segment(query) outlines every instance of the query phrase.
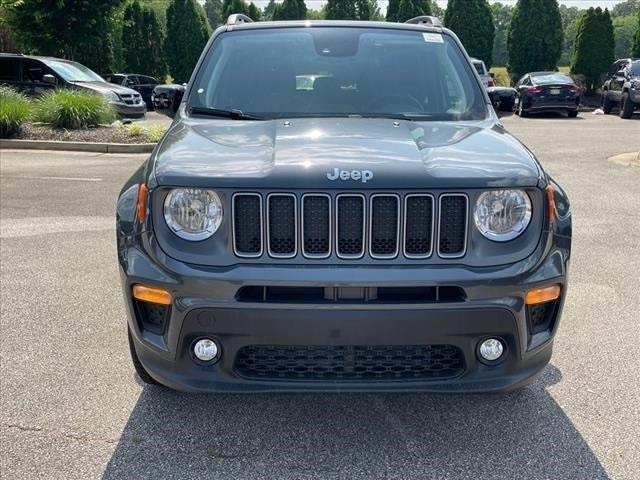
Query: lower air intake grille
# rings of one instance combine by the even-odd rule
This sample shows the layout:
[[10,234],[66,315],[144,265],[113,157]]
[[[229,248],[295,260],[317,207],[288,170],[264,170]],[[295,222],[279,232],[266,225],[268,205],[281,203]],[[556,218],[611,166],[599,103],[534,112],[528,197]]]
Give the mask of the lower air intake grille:
[[463,354],[459,348],[449,345],[379,346],[291,346],[253,345],[241,348],[236,355],[234,370],[242,377],[259,380],[263,379],[311,381],[408,380],[422,380],[451,378],[460,375],[464,370]]
[[444,256],[454,257],[464,255],[466,243],[467,196],[462,195],[444,195],[440,197],[440,217],[439,255]]

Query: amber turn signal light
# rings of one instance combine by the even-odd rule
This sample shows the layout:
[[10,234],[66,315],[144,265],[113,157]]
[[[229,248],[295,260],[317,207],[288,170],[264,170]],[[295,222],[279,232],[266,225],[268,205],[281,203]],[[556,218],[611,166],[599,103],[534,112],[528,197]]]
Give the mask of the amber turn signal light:
[[560,298],[561,288],[559,284],[555,284],[550,286],[534,289],[527,291],[525,298],[525,303],[528,305],[533,305],[548,302]]
[[167,291],[163,289],[147,287],[142,285],[134,285],[132,291],[135,299],[147,302],[164,305],[170,305],[172,300],[171,294]]
[[555,201],[555,193],[554,189],[552,185],[548,185],[546,188],[546,197],[549,214],[549,222],[554,223],[557,218],[557,211]]
[[136,210],[136,220],[140,223],[144,222],[146,215],[148,192],[147,184],[141,183],[138,190]]

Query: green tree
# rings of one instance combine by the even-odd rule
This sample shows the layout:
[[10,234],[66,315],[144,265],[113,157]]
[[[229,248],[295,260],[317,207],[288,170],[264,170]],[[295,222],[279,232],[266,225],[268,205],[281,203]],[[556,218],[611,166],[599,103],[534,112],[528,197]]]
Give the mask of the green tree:
[[575,74],[584,76],[586,86],[589,92],[593,92],[599,86],[602,74],[607,71],[614,58],[615,43],[613,26],[609,12],[598,7],[588,9],[582,16],[576,40],[573,60],[570,71]]
[[638,16],[628,15],[626,16],[619,16],[612,18],[615,42],[615,58],[622,58],[632,56],[632,50],[634,38],[638,25]]
[[518,0],[510,26],[507,43],[509,52],[509,63],[508,67],[513,78],[517,78],[528,72],[546,70],[556,70],[562,49],[563,37],[562,22],[557,0]]
[[638,16],[637,29],[634,38],[631,55],[635,58],[640,58],[640,11],[638,12]]
[[429,0],[415,0],[405,1],[404,6],[401,6],[403,0],[390,0],[387,9],[386,20],[389,21],[401,23],[418,16],[427,15],[432,15],[433,11],[432,2]]
[[28,52],[61,57],[78,61],[99,72],[109,71],[114,65],[114,36],[119,34],[114,27],[113,16],[125,0],[23,0],[5,6],[7,10],[7,20],[17,39]]
[[611,17],[621,16],[636,15],[637,12],[640,12],[640,0],[627,0],[622,2],[615,5],[612,9],[611,13]]
[[491,7],[486,0],[449,0],[447,6],[444,19],[445,26],[456,33],[470,56],[478,58],[484,61],[487,67],[490,68],[492,61],[492,55],[495,30]]
[[508,62],[508,57],[507,38],[509,27],[513,13],[513,7],[497,2],[491,5],[493,19],[495,30],[492,55],[492,65],[501,66],[506,66]]
[[219,26],[223,24],[225,20],[223,17],[223,5],[221,0],[205,0],[204,7],[207,18],[212,29],[215,29]]
[[326,19],[331,20],[356,20],[356,4],[355,0],[327,0],[326,7]]
[[193,0],[173,0],[167,11],[167,36],[165,40],[165,52],[170,69],[170,73],[176,82],[180,83],[188,81],[200,55],[209,37],[211,32],[202,7]]
[[561,56],[559,60],[559,65],[570,65],[574,47],[574,45],[579,23],[583,10],[576,7],[568,7],[564,5],[559,5],[559,7],[564,35],[563,36],[563,43]]
[[224,0],[222,6],[222,10],[223,14],[222,23],[226,22],[226,20],[230,15],[235,14],[239,14],[250,15],[250,8],[248,4],[243,0]]
[[249,5],[249,17],[253,19],[255,21],[260,21],[261,19],[261,13],[259,8],[252,2]]
[[275,0],[269,0],[269,2],[265,8],[264,9],[263,14],[262,16],[265,21],[268,21],[273,20],[273,15],[276,7],[276,3]]
[[122,59],[124,69],[129,72],[142,73],[149,73],[142,70],[141,65],[146,47],[143,36],[143,14],[141,5],[137,0],[127,5],[124,13],[122,31]]
[[273,14],[273,20],[301,20],[306,18],[307,10],[304,0],[285,0],[280,4],[277,3]]
[[144,41],[145,49],[140,54],[143,59],[141,66],[141,73],[147,73],[163,82],[167,74],[167,64],[165,59],[163,47],[165,41],[165,37],[160,20],[154,10],[144,7],[143,10],[143,21],[142,36]]
[[397,20],[397,16],[400,3],[400,0],[389,0],[386,13],[386,20],[390,22],[396,22]]

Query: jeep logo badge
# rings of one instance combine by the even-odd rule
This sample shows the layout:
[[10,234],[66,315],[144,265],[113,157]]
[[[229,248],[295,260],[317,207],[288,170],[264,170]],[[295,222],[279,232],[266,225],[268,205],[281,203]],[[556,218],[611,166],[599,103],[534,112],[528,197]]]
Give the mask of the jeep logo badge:
[[336,180],[349,181],[347,180],[361,181],[362,183],[366,183],[373,178],[373,172],[369,170],[341,170],[337,168],[334,168],[333,172],[328,172],[326,175],[328,179],[332,181]]

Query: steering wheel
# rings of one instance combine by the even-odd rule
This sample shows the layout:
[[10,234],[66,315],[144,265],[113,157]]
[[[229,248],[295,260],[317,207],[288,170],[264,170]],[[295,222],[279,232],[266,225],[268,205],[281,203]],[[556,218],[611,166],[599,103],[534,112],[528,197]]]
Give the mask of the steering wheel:
[[391,94],[379,95],[366,103],[365,113],[400,112],[423,112],[423,105],[419,100],[410,94],[393,93]]

